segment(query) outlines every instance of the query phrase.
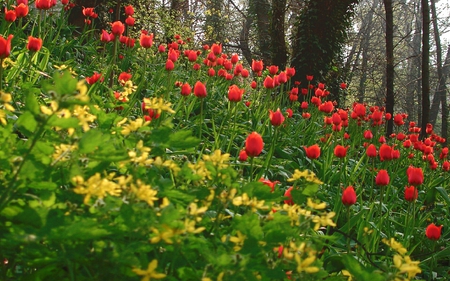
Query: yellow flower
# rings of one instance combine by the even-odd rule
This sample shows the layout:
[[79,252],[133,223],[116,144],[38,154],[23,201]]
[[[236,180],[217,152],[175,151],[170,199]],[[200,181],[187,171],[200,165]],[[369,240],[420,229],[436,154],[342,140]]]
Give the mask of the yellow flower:
[[11,105],[10,104],[12,100],[12,98],[11,94],[5,93],[1,91],[0,92],[0,101],[5,109],[11,112],[14,112],[14,107]]
[[205,230],[207,228],[203,227],[195,228],[196,221],[194,220],[185,219],[185,224],[184,222],[185,228],[185,229],[188,233],[192,233],[196,234],[201,232]]
[[160,242],[162,239],[165,243],[169,244],[173,244],[174,241],[171,239],[175,236],[176,232],[168,226],[164,225],[163,228],[166,229],[162,232],[161,232],[157,229],[153,227],[150,229],[157,235],[150,239],[150,243],[154,244]]
[[84,80],[80,80],[79,82],[78,80],[77,86],[78,94],[74,97],[77,99],[81,101],[85,102],[89,101],[89,97],[87,95],[87,89],[88,91],[87,85],[86,85]]
[[[136,121],[130,120],[129,124],[125,125],[123,128],[121,132],[122,135],[126,136],[133,132],[137,131],[140,128],[149,124],[151,122],[144,122],[144,119],[140,118],[139,118],[135,120]],[[127,120],[125,119],[118,123],[118,126],[120,126],[124,123],[121,122],[126,122]]]
[[326,226],[331,226],[335,227],[336,225],[337,224],[332,221],[332,218],[336,215],[335,212],[329,212],[331,213],[327,213],[320,216],[315,216],[312,221],[317,224],[314,226],[314,230],[317,231],[321,226],[325,227]]
[[132,191],[136,194],[137,198],[148,203],[151,207],[154,207],[154,201],[158,201],[160,199],[159,198],[155,196],[157,195],[157,191],[151,188],[151,186],[143,183],[139,180],[137,180],[136,185],[138,186],[132,185],[131,186]]
[[119,196],[122,190],[118,184],[105,178],[102,179],[99,173],[92,176],[86,181],[80,176],[75,176],[72,180],[76,186],[73,191],[78,194],[85,194],[84,202],[87,206],[92,196],[102,199],[108,194],[114,196]]
[[342,270],[342,275],[348,277],[347,281],[352,281],[353,279],[353,278],[350,272],[346,270]]
[[190,163],[188,163],[188,167],[192,170],[193,174],[195,174],[201,177],[201,179],[199,180],[211,179],[211,172],[207,169],[204,161],[200,161],[194,164]]
[[307,201],[307,206],[308,206],[313,209],[317,210],[321,210],[326,208],[326,204],[325,202],[319,203],[317,203],[313,202],[311,198],[308,198]]
[[55,151],[52,156],[54,160],[51,165],[53,165],[56,163],[61,161],[61,162],[69,160],[71,152],[77,149],[78,149],[78,147],[75,143],[75,145],[63,144],[59,144],[61,145],[55,145]]
[[306,181],[318,184],[323,184],[323,182],[319,180],[315,174],[311,171],[309,170],[301,171],[297,169],[295,169],[294,173],[291,179],[290,177],[287,181],[291,182],[304,178]]
[[155,113],[157,114],[161,114],[162,111],[166,111],[170,113],[175,113],[175,111],[171,109],[171,106],[172,104],[168,102],[166,103],[161,97],[159,98],[156,97],[152,98],[144,98],[143,100],[145,105],[145,109],[151,109],[157,112]]
[[5,111],[1,109],[0,110],[0,123],[3,123],[1,124],[5,125],[7,124],[6,115]]
[[385,238],[381,241],[390,247],[398,253],[403,256],[407,253],[407,249],[403,247],[403,245],[395,240],[396,239],[392,238],[389,240],[388,240]]
[[319,268],[315,266],[311,266],[312,262],[313,264],[316,259],[316,257],[312,252],[308,253],[308,257],[302,260],[299,254],[297,253],[295,253],[295,257],[294,257],[297,263],[297,270],[300,274],[300,272],[305,272],[309,274],[316,273],[320,270]]
[[208,210],[208,207],[204,206],[205,207],[198,208],[196,203],[193,202],[189,205],[188,209],[189,215],[196,216],[200,215],[204,213]]
[[236,234],[238,235],[236,236],[232,236],[228,239],[235,244],[234,248],[234,251],[239,251],[242,247],[246,238],[246,236],[244,235],[238,230]]
[[149,263],[149,264],[147,269],[145,270],[134,268],[133,271],[134,272],[138,275],[144,277],[140,280],[143,281],[149,281],[153,278],[154,279],[161,279],[165,277],[167,275],[165,274],[156,272],[155,270],[156,270],[158,263],[159,262],[155,259]]
[[223,169],[227,167],[228,167],[229,157],[230,159],[230,154],[228,153],[222,154],[220,150],[216,150],[210,155],[203,155],[202,157],[204,161],[207,161],[212,162],[213,165],[219,169]]
[[73,116],[75,116],[79,121],[79,125],[81,125],[84,131],[89,131],[90,128],[88,124],[94,122],[97,117],[89,113],[89,107],[85,106],[76,105],[74,108],[73,112]]

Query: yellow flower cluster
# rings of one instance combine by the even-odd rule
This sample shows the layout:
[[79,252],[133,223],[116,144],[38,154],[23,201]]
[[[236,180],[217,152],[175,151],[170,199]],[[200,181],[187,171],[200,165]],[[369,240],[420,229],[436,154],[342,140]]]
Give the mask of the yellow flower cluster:
[[12,112],[14,111],[14,107],[9,103],[12,101],[12,97],[11,94],[5,93],[1,91],[0,92],[0,107],[1,105],[0,112],[0,123],[4,125],[8,124],[7,123],[6,116],[6,112],[2,109]]
[[143,183],[139,180],[137,180],[136,184],[132,183],[130,186],[131,191],[137,196],[137,198],[148,203],[149,206],[154,207],[154,202],[159,200],[159,198],[155,196],[157,195],[157,191],[151,188],[151,186]]
[[204,155],[202,156],[203,160],[207,162],[211,162],[217,169],[223,169],[228,167],[229,166],[230,154],[228,153],[222,154],[220,150],[216,150],[210,155]]
[[200,180],[212,179],[211,174],[211,172],[207,169],[206,164],[204,161],[198,161],[198,162],[194,164],[192,163],[188,163],[188,167],[191,169],[194,174],[200,176],[201,178]]
[[161,279],[167,276],[166,275],[166,274],[156,272],[157,264],[158,266],[158,261],[155,259],[149,263],[147,270],[144,270],[136,268],[133,269],[133,272],[142,277],[141,281],[149,281],[152,279]]
[[323,182],[318,179],[318,178],[312,171],[308,170],[301,171],[297,169],[295,169],[294,173],[291,178],[287,179],[288,182],[292,182],[303,178],[304,179],[309,182],[319,184],[323,184]]
[[166,111],[170,113],[175,113],[175,112],[171,107],[172,104],[169,102],[165,102],[163,98],[154,97],[152,98],[145,98],[143,99],[145,106],[145,110],[150,109],[154,110],[156,114],[161,114],[162,111]]
[[129,100],[128,96],[130,95],[137,90],[137,86],[134,86],[132,81],[130,80],[129,80],[125,82],[122,79],[121,83],[123,84],[123,88],[124,87],[122,92],[119,92],[119,96],[116,98],[124,102],[128,102]]
[[315,273],[319,271],[319,267],[313,265],[316,259],[316,251],[306,246],[306,242],[301,242],[299,246],[294,242],[290,240],[289,246],[283,248],[283,258],[290,260],[295,260],[297,265],[297,272],[301,273],[304,272],[310,274]]
[[263,200],[257,200],[256,196],[250,199],[246,192],[241,195],[243,196],[240,196],[234,197],[232,201],[233,205],[237,206],[241,206],[241,205],[250,207],[252,211],[252,212],[256,212],[258,209],[261,210],[267,210],[269,207],[264,204],[266,202]]
[[[300,206],[295,204],[293,205],[283,204],[282,210],[286,212],[289,217],[290,217],[292,226],[298,226],[302,223],[303,219],[301,218],[312,221],[315,224],[313,229],[316,231],[321,227],[331,226],[333,227],[337,226],[335,222],[331,219],[336,215],[335,212],[323,212],[319,214],[316,214],[309,210],[301,208]],[[311,209],[316,210],[320,210],[326,207],[325,206],[324,203],[315,203],[309,199],[307,204]]]
[[[122,129],[121,134],[125,136],[129,135],[131,132],[135,132],[142,127],[148,125],[150,122],[143,121],[145,120],[141,118],[134,120],[135,121],[131,120],[125,125],[123,124],[127,123],[128,119],[126,118],[122,119],[117,125],[118,127],[122,127]],[[123,127],[121,126],[124,125]]]
[[74,188],[74,192],[78,194],[85,194],[84,203],[89,204],[90,199],[94,196],[99,199],[103,199],[107,194],[114,196],[119,196],[122,191],[120,185],[106,178],[102,178],[100,174],[96,172],[96,174],[92,176],[86,181],[80,176],[76,176],[72,178],[72,182],[77,186]]
[[401,243],[397,242],[394,238],[389,239],[391,240],[385,239],[381,240],[392,249],[398,253],[394,255],[393,260],[395,268],[398,270],[396,276],[395,281],[408,281],[415,277],[418,274],[422,272],[419,266],[420,261],[415,261],[411,260],[410,256],[406,255],[407,249],[403,247]]
[[57,163],[58,162],[63,162],[69,160],[71,152],[79,148],[77,144],[72,145],[68,144],[61,144],[59,145],[55,145],[55,150],[52,156],[54,160],[51,165],[53,165]]
[[151,150],[149,147],[145,147],[142,140],[139,140],[139,141],[136,146],[136,149],[128,152],[129,157],[131,162],[138,165],[139,166],[148,166],[152,164],[154,160],[150,158],[149,160],[149,154]]

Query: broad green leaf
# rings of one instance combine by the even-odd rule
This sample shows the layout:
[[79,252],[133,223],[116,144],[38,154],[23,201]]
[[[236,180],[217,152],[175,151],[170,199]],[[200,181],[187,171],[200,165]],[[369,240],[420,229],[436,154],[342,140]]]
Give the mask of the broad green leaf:
[[102,143],[107,141],[104,137],[101,131],[94,129],[90,129],[92,130],[87,131],[82,137],[79,143],[79,152],[82,153],[88,153],[92,152],[97,149]]
[[439,186],[434,188],[440,193],[440,194],[446,202],[448,206],[449,205],[450,207],[450,200],[449,196],[447,192],[444,187]]
[[19,118],[16,123],[16,124],[19,128],[24,129],[28,136],[30,136],[30,134],[34,132],[38,124],[33,115],[30,111],[25,111]]

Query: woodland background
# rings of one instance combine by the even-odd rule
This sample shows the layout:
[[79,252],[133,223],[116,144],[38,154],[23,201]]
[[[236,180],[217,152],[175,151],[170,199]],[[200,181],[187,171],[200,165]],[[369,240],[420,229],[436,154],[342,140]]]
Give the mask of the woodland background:
[[[327,86],[340,106],[349,107],[356,101],[385,106],[387,112],[404,112],[408,114],[408,120],[416,122],[424,128],[427,123],[432,123],[444,138],[448,136],[448,120],[447,83],[450,65],[449,27],[450,23],[449,5],[446,1],[404,0],[320,0],[310,1],[288,0],[166,0],[93,1],[77,0],[78,7],[72,13],[72,22],[82,24],[81,7],[95,7],[99,11],[103,11],[104,18],[99,20],[99,27],[112,16],[120,15],[120,5],[129,3],[136,7],[137,23],[131,31],[138,33],[143,29],[153,32],[160,41],[169,40],[175,34],[182,33],[183,38],[191,38],[200,44],[223,43],[224,51],[240,53],[247,63],[251,64],[252,57],[262,59],[266,65],[274,64],[282,69],[286,66],[295,67],[297,71],[294,80],[301,81],[306,84],[305,78],[307,74],[314,75],[317,81],[327,81]],[[337,96],[340,82],[346,82],[349,89],[345,96]],[[387,134],[392,133],[393,126],[391,121],[387,126]]]

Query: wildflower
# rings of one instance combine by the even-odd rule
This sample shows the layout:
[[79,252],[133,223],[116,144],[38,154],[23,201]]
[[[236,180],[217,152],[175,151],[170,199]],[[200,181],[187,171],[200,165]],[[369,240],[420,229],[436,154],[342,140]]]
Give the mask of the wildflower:
[[284,122],[285,118],[281,112],[279,108],[278,107],[277,111],[273,112],[272,110],[269,110],[269,117],[270,121],[273,126],[279,126]]
[[431,224],[427,226],[426,231],[426,235],[428,239],[433,240],[437,240],[440,238],[441,234],[442,225],[438,227],[433,223],[431,223]]
[[375,180],[376,185],[385,186],[389,184],[390,179],[387,171],[383,169],[380,169],[378,173]]
[[263,86],[267,89],[271,89],[275,87],[273,78],[269,76],[267,76],[264,81],[263,84]]
[[74,188],[74,192],[78,194],[85,194],[84,204],[89,204],[90,199],[94,196],[99,199],[103,199],[107,194],[114,196],[119,196],[122,190],[118,184],[106,178],[101,178],[100,174],[96,172],[96,174],[92,176],[86,181],[80,176],[76,176],[72,178],[72,182],[77,186]]
[[229,239],[229,241],[233,242],[235,245],[233,249],[235,250],[233,251],[239,251],[243,246],[244,242],[246,238],[245,234],[244,236],[239,230],[236,232],[237,236],[231,236]]
[[10,56],[11,48],[11,41],[14,36],[13,35],[9,35],[6,39],[1,36],[0,34],[0,59],[4,59]]
[[239,153],[239,161],[243,162],[247,161],[248,157],[247,153],[246,153],[245,149],[242,149]]
[[301,171],[297,169],[295,169],[294,173],[291,178],[287,179],[288,182],[292,182],[303,178],[304,179],[308,182],[319,184],[323,184],[323,182],[318,179],[316,175],[312,171],[308,170]]
[[159,198],[155,196],[157,195],[157,191],[151,188],[151,186],[143,183],[139,180],[137,180],[136,185],[132,184],[131,189],[138,199],[147,202],[148,205],[152,207],[154,206],[154,202],[159,200]]
[[90,85],[94,84],[95,83],[100,80],[102,83],[104,79],[105,78],[103,78],[101,73],[94,72],[94,74],[90,77],[86,77],[86,82]]
[[143,31],[141,32],[140,41],[140,46],[147,49],[148,48],[152,47],[153,43],[153,33],[149,34],[151,35],[146,34],[148,33]]
[[380,146],[379,150],[379,154],[381,162],[382,161],[388,160],[392,160],[393,158],[393,151],[392,147],[384,143]]
[[247,138],[245,142],[245,150],[248,156],[253,157],[257,156],[261,153],[264,146],[264,143],[262,137],[256,132],[252,132]]
[[143,101],[145,103],[145,107],[144,107],[146,110],[151,109],[157,112],[155,113],[157,114],[161,114],[161,112],[165,111],[169,113],[175,113],[175,112],[171,107],[172,104],[169,102],[165,102],[163,98],[161,97],[154,97],[152,98],[144,98]]
[[199,98],[205,98],[207,95],[206,85],[199,81],[197,81],[194,86],[194,95]]
[[[137,131],[140,128],[150,123],[146,122],[143,122],[145,121],[141,118],[137,118],[135,121],[131,120],[128,125],[123,126],[123,128],[121,132],[122,135],[126,136],[133,132]],[[118,126],[120,126],[127,121],[127,118],[124,118],[120,123],[119,121]]]
[[17,17],[18,18],[22,18],[28,15],[29,11],[29,8],[27,4],[21,3],[17,5],[15,8],[15,13]]
[[213,166],[220,170],[221,169],[227,168],[229,166],[228,164],[230,156],[230,154],[228,153],[222,154],[220,150],[216,150],[210,155],[204,155],[202,156],[203,160],[208,162],[212,162]]
[[308,253],[308,257],[302,260],[301,259],[300,255],[297,253],[295,253],[295,259],[297,263],[297,270],[299,273],[304,272],[310,274],[318,272],[320,270],[319,267],[315,266],[311,266],[314,262],[316,259],[316,257],[312,251],[309,251]]
[[262,72],[263,68],[263,64],[262,60],[258,61],[252,60],[252,67],[251,67],[253,72],[258,73]]
[[356,203],[356,201],[357,197],[354,189],[353,186],[349,186],[343,191],[342,196],[342,203],[346,206],[350,206]]
[[125,15],[130,16],[132,16],[134,13],[134,9],[132,5],[128,5],[124,7],[125,13]]
[[35,7],[38,9],[42,9],[47,10],[56,5],[56,1],[52,0],[36,0],[35,3]]
[[284,200],[284,204],[290,205],[294,205],[294,202],[292,197],[291,192],[293,188],[293,186],[290,187],[285,191],[284,195],[287,199]]
[[168,71],[172,71],[174,68],[174,62],[172,60],[168,59],[167,60],[165,65],[165,69]]
[[336,145],[336,147],[334,149],[334,155],[339,158],[344,158],[346,156],[347,150],[348,147],[345,147],[341,145]]
[[366,151],[366,155],[371,158],[373,158],[377,156],[377,150],[374,144],[370,144],[367,148]]
[[120,37],[124,32],[125,31],[125,27],[123,23],[120,21],[116,21],[112,23],[111,22],[111,26],[112,34],[113,34]]
[[191,93],[192,89],[190,85],[188,84],[190,83],[184,83],[181,87],[181,95],[184,96],[189,96]]
[[242,95],[243,95],[245,90],[244,89],[240,89],[237,85],[233,85],[229,87],[228,94],[229,101],[234,102],[238,102],[242,100]]
[[8,10],[6,7],[5,10],[5,20],[8,22],[14,22],[16,19],[17,18],[15,10]]
[[307,157],[311,159],[315,159],[319,158],[321,151],[320,147],[316,144],[313,145],[308,147],[304,147],[306,154]]
[[145,270],[134,268],[132,271],[138,275],[141,276],[143,276],[142,281],[149,281],[152,279],[161,279],[167,276],[166,275],[166,274],[156,272],[155,270],[156,270],[158,263],[159,262],[155,259],[149,263],[149,264],[147,269]]
[[59,144],[61,145],[55,145],[55,150],[52,156],[52,158],[55,160],[52,162],[52,166],[53,165],[57,162],[69,161],[71,152],[79,148],[78,147],[77,145]]
[[415,186],[419,185],[423,183],[424,177],[423,173],[422,168],[418,167],[418,168],[411,166],[409,166],[406,171],[408,179],[408,183]]
[[404,197],[406,201],[412,202],[416,200],[418,197],[418,191],[416,187],[414,186],[408,186],[410,187],[405,187],[404,193]]

